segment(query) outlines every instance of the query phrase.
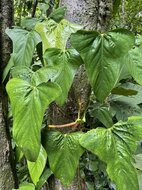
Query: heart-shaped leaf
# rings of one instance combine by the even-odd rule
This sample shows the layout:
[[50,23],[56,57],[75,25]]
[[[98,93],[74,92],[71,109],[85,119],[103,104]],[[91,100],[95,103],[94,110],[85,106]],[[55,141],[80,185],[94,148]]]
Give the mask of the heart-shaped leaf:
[[34,162],[27,161],[27,163],[30,175],[32,180],[35,185],[36,185],[39,180],[40,177],[44,169],[46,162],[47,158],[47,154],[44,148],[41,146],[41,147],[37,160]]
[[13,118],[14,121],[13,126],[13,136],[16,142],[16,143],[22,150],[29,161],[36,161],[39,154],[41,143],[40,145],[40,140],[41,136],[40,133],[42,122],[43,117],[45,110],[49,104],[57,98],[61,92],[60,88],[57,84],[49,82],[45,83],[42,83],[38,85],[32,84],[26,81],[17,78],[13,78],[8,82],[6,87],[11,103]]
[[44,145],[47,152],[49,161],[50,167],[56,177],[59,178],[64,185],[69,185],[72,181],[76,173],[76,171],[79,161],[80,156],[83,154],[84,150],[85,149],[81,147],[79,143],[79,139],[82,135],[84,133],[79,132],[67,134],[62,134],[61,132],[57,131],[49,131],[45,134],[44,139],[45,142]]
[[66,46],[67,41],[71,34],[76,32],[76,31],[81,29],[82,27],[76,24],[73,24],[68,21],[64,19],[57,23],[54,21],[50,19],[50,20],[40,23],[39,23],[35,26],[35,30],[39,33],[42,39],[43,47],[43,54],[47,48],[52,48],[54,47],[59,48],[64,50]]
[[71,43],[75,49],[79,52],[81,56],[84,61],[90,82],[93,88],[93,90],[98,100],[102,102],[107,97],[118,81],[120,73],[121,73],[121,68],[126,61],[126,56],[124,60],[124,57],[133,46],[134,44],[134,37],[132,33],[126,30],[122,29],[118,29],[107,33],[105,34],[101,34],[97,32],[93,31],[79,31],[71,36]]
[[128,121],[129,122],[119,122],[112,126],[111,128],[107,129],[103,128],[99,128],[91,130],[82,136],[80,140],[80,144],[84,147],[89,150],[93,153],[97,155],[103,161],[107,164],[107,171],[109,176],[112,181],[116,183],[116,189],[119,190],[137,190],[139,189],[137,175],[135,167],[133,165],[133,155],[135,151],[137,146],[136,142],[142,139],[142,117],[130,117]]
[[33,55],[33,54],[35,50],[36,45],[41,41],[40,37],[38,33],[34,31],[29,32],[29,31],[18,28],[14,28],[16,29],[6,29],[6,32],[8,36],[12,39],[13,43],[13,52],[12,61],[13,61],[15,66],[20,66],[20,65],[29,67],[31,64],[32,59]]
[[72,84],[74,76],[76,72],[79,67],[83,62],[80,56],[76,50],[72,49],[67,49],[66,51],[62,51],[61,49],[54,48],[50,48],[48,49],[47,49],[44,55],[44,56],[46,63],[48,63],[49,66],[57,67],[60,69],[60,73],[56,79],[55,78],[55,83],[56,81],[58,85],[59,84],[62,90],[62,96],[56,100],[60,105],[64,105],[63,104],[67,98],[68,92]]

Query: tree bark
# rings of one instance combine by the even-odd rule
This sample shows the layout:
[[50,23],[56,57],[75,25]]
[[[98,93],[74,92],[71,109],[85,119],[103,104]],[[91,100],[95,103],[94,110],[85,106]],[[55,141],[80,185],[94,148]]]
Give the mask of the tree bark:
[[8,37],[5,33],[6,28],[11,26],[12,25],[13,17],[13,1],[11,0],[1,0],[0,3],[0,56],[0,73],[1,71],[0,78],[0,189],[3,190],[11,190],[14,186],[15,185],[14,176],[12,168],[13,168],[13,163],[11,155],[12,151],[10,139],[10,133],[8,127],[8,103],[7,96],[5,90],[5,86],[2,82],[2,74],[3,70],[7,63],[9,59],[11,51],[11,43]]
[[61,0],[60,3],[61,6],[63,6],[67,7],[66,15],[66,19],[67,19],[75,23],[83,25],[85,29],[90,29],[97,30],[103,32],[107,31],[109,28],[109,23],[112,15],[113,1],[114,0],[70,0]]
[[[112,0],[60,0],[60,6],[64,6],[67,8],[66,15],[66,19],[74,23],[80,24],[84,26],[85,29],[90,29],[97,30],[101,32],[106,32],[109,28],[109,22],[111,18],[112,8]],[[50,114],[51,121],[50,122],[54,124],[62,124],[72,122],[76,120],[78,115],[78,110],[81,104],[81,117],[83,117],[84,112],[88,103],[88,101],[91,90],[87,77],[86,72],[84,66],[81,66],[78,72],[75,77],[73,84],[69,93],[68,99],[66,104],[62,107],[60,107],[54,103],[51,107]],[[55,183],[50,188],[50,190],[79,190],[78,181],[78,177],[76,177],[72,184],[68,187],[64,187],[58,179],[55,179]],[[64,129],[63,133],[64,132],[70,132],[73,130],[79,130],[74,128],[70,129]],[[83,187],[83,190],[87,188]]]

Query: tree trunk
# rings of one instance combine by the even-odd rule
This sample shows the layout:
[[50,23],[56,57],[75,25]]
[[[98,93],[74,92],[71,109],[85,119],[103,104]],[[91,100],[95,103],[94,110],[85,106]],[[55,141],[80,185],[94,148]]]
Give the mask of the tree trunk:
[[[66,19],[74,23],[80,24],[84,26],[85,29],[90,29],[97,30],[101,32],[103,32],[109,29],[109,23],[111,15],[112,9],[112,0],[60,0],[60,6],[64,6],[67,8],[66,15]],[[83,117],[84,112],[86,108],[91,90],[87,77],[86,72],[84,66],[81,66],[78,72],[75,77],[73,84],[69,93],[68,100],[67,102],[62,108],[57,105],[54,103],[51,107],[50,113],[51,119],[51,123],[56,124],[62,124],[72,122],[76,120],[77,119],[79,106],[81,105],[81,116]],[[68,187],[64,187],[58,179],[55,179],[55,183],[50,188],[50,190],[80,190],[79,186],[78,185],[78,178],[76,175],[75,179],[72,184]],[[64,132],[69,132],[76,129],[64,129]],[[83,187],[83,190],[87,188]]]
[[0,73],[1,71],[0,78],[0,190],[11,190],[14,186],[15,182],[14,181],[14,177],[12,169],[13,165],[12,163],[13,163],[11,155],[12,152],[10,140],[10,133],[8,127],[8,117],[7,119],[8,113],[8,104],[7,97],[4,84],[2,84],[2,74],[3,70],[7,63],[9,59],[11,51],[11,45],[10,41],[8,37],[5,33],[6,28],[11,26],[12,25],[13,17],[13,1],[11,0],[0,0]]
[[67,7],[66,18],[67,19],[75,23],[83,25],[85,29],[89,29],[98,30],[102,32],[104,32],[108,30],[109,28],[109,24],[112,14],[112,10],[113,0],[60,0],[60,5],[63,6]]

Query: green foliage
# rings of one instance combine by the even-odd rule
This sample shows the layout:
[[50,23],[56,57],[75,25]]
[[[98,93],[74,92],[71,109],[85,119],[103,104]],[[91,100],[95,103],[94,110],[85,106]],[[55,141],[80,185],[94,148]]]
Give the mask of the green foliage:
[[107,170],[108,174],[112,181],[116,182],[116,189],[119,190],[126,190],[128,189],[133,190],[137,190],[139,189],[136,171],[132,163],[133,160],[132,153],[133,155],[136,149],[136,142],[142,139],[142,125],[141,127],[142,118],[140,117],[132,117],[130,118],[129,118],[128,122],[119,122],[107,129],[103,128],[99,128],[91,130],[84,135],[83,136],[80,140],[81,145],[95,154],[98,155],[101,160],[107,163]]
[[56,9],[49,15],[49,19],[50,18],[56,22],[60,22],[64,17],[66,9],[63,7]]
[[36,85],[36,83],[30,83],[21,79],[13,78],[8,82],[7,87],[7,91],[10,98],[13,116],[14,121],[13,126],[13,136],[17,144],[22,150],[29,161],[36,161],[37,158],[39,154],[40,148],[41,135],[40,134],[43,117],[45,110],[49,104],[53,101],[59,96],[61,92],[60,88],[57,84],[49,82]]
[[[25,3],[25,12],[17,11],[19,22],[22,28],[18,27],[11,29],[7,29],[6,32],[13,42],[13,52],[6,68],[3,74],[3,80],[5,80],[10,70],[10,79],[6,87],[10,100],[10,108],[12,112],[13,120],[13,137],[17,147],[17,159],[18,163],[24,162],[24,166],[21,167],[21,171],[27,171],[23,175],[22,181],[34,182],[20,185],[19,190],[40,190],[49,177],[53,174],[66,186],[70,185],[76,174],[79,179],[79,183],[85,183],[87,190],[97,189],[136,190],[141,189],[141,183],[137,180],[142,178],[141,169],[141,152],[134,156],[135,160],[135,165],[133,157],[136,150],[137,144],[142,138],[142,118],[133,115],[142,116],[142,99],[141,54],[142,36],[137,37],[135,42],[134,36],[131,32],[125,29],[118,29],[102,34],[95,31],[89,31],[81,30],[82,26],[71,23],[63,18],[65,13],[65,8],[54,9],[59,6],[59,1],[57,0],[54,6],[51,2],[42,0],[36,7],[36,18],[30,18],[28,13],[32,14],[33,1],[28,1],[21,3],[22,7],[22,11]],[[59,105],[59,110],[65,107],[62,107],[67,100],[69,91],[73,82],[74,77],[82,63],[84,64],[93,91],[90,98],[87,109],[86,120],[84,127],[77,121],[72,123],[82,126],[73,128],[76,132],[62,133],[60,131],[44,129],[47,125],[48,110],[51,103],[55,100]],[[120,1],[114,1],[114,14],[116,15],[118,8],[122,6]],[[43,134],[41,137],[41,129],[43,129]],[[83,102],[80,102],[80,110]],[[28,16],[23,19],[23,15]]]
[[124,57],[133,46],[134,44],[134,37],[132,33],[126,30],[118,29],[120,30],[115,30],[110,32],[106,34],[100,34],[94,31],[78,31],[76,34],[72,35],[71,42],[74,47],[80,54],[85,64],[89,79],[92,86],[94,92],[98,100],[102,102],[108,96],[111,91],[115,86],[117,84],[121,69],[126,60]]
[[124,1],[125,5],[124,3],[125,15],[125,26],[130,30],[131,30],[136,33],[141,33],[141,29],[142,15],[141,16],[142,5],[141,0],[135,0],[135,2],[132,0],[131,0]]
[[99,122],[102,122],[104,126],[108,128],[113,125],[112,117],[108,109],[108,107],[103,107],[102,106],[95,108],[93,111],[93,113],[94,117],[95,117],[101,121]]
[[114,0],[113,3],[113,14],[115,17],[116,13],[120,12],[119,11],[119,7],[121,3],[122,0]]
[[37,23],[41,21],[42,20],[38,18],[34,18],[26,17],[22,19],[21,23],[21,27],[30,31],[34,28]]
[[80,132],[79,132],[67,134],[62,134],[61,132],[57,131],[48,131],[44,137],[45,144],[44,142],[45,149],[47,150],[47,151],[50,167],[56,177],[59,178],[64,185],[69,185],[72,181],[76,173],[77,167],[78,167],[79,159],[83,153],[84,151],[84,149],[80,146],[79,142],[79,138],[84,134]]
[[[29,183],[24,183],[26,184],[21,184],[18,190],[35,190],[35,186],[33,184]],[[17,189],[12,189],[15,190]]]
[[136,1],[130,0],[114,0],[113,3],[113,18],[111,22],[112,28],[117,27],[123,27],[132,31],[136,34],[138,33],[141,34],[141,29],[142,15],[141,13],[142,9],[142,5],[141,0],[134,0]]
[[74,24],[73,24],[68,21],[63,19],[58,23],[52,20],[44,21],[46,22],[39,23],[35,26],[35,30],[40,34],[42,40],[43,46],[43,51],[44,53],[47,48],[54,48],[52,47],[58,48],[64,50],[65,50],[67,41],[71,34],[76,32],[78,30],[82,28],[81,26]]
[[60,86],[62,90],[62,96],[58,98],[57,99],[58,104],[63,105],[65,102],[67,98],[68,94],[68,92],[71,86],[75,75],[77,70],[79,67],[83,62],[80,56],[76,50],[72,49],[68,49],[64,51],[60,49],[54,48],[51,48],[47,49],[44,55],[44,58],[46,62],[49,66],[58,67],[60,71],[60,73],[56,79],[55,80]]
[[47,169],[46,169],[40,178],[36,186],[36,190],[40,190],[45,183],[47,183],[48,178],[53,174],[51,170],[49,168]]
[[40,36],[34,31],[29,32],[29,31],[18,28],[14,28],[16,29],[7,29],[6,32],[11,39],[12,39],[13,43],[13,55],[14,53],[13,61],[15,66],[19,65],[26,66],[28,66],[27,67],[31,65],[31,61],[32,61],[33,54],[35,50],[36,45],[41,41]]
[[36,45],[41,41],[40,37],[37,32],[33,31],[29,32],[29,31],[18,28],[13,28],[15,29],[6,29],[6,33],[11,39],[13,43],[13,52],[11,56],[11,58],[5,69],[3,76],[3,79],[4,81],[8,73],[13,66],[25,66],[29,67],[30,66],[32,62],[33,54],[35,50]]
[[135,91],[136,93],[137,91],[136,95],[131,95],[129,94],[128,96],[113,94],[110,96],[108,100],[110,105],[110,109],[117,119],[118,121],[120,120],[127,121],[127,120],[129,116],[138,115],[136,116],[140,115],[142,116],[141,106],[142,100],[142,87],[140,85],[127,82],[128,83],[123,83],[121,86],[122,88],[130,90],[130,89]]
[[60,73],[60,71],[58,67],[49,66],[47,67],[43,67],[39,69],[35,72],[34,72],[30,69],[28,67],[22,66],[17,66],[13,68],[11,72],[13,78],[17,78],[22,79],[29,82],[33,82],[37,85],[39,85],[39,84],[48,82],[50,79],[53,83],[54,82],[56,78],[57,78]]
[[142,160],[142,154],[138,154],[136,155],[135,156],[135,167],[140,170],[142,171],[142,164],[141,166]]
[[34,162],[27,161],[27,163],[30,175],[32,180],[35,185],[36,185],[39,180],[40,177],[45,167],[46,163],[47,156],[46,152],[42,146],[41,146],[39,154],[37,160]]
[[129,53],[130,58],[130,62],[128,62],[128,67],[129,71],[138,84],[142,85],[142,47],[136,47],[132,49]]

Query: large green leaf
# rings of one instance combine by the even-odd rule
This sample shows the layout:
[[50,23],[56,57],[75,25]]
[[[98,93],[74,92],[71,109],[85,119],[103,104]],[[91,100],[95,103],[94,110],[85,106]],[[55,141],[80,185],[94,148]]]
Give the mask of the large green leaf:
[[54,21],[50,19],[50,20],[40,23],[39,23],[35,26],[35,30],[39,33],[42,39],[43,47],[43,54],[47,48],[52,48],[54,47],[59,48],[64,50],[66,46],[67,41],[71,34],[76,32],[76,31],[81,29],[82,27],[78,25],[70,23],[70,22],[64,19],[57,23]]
[[35,185],[36,185],[39,180],[40,177],[44,169],[46,162],[47,158],[47,154],[44,148],[41,146],[41,147],[37,160],[34,162],[27,161],[27,163],[30,175],[32,180]]
[[6,32],[8,36],[12,39],[13,43],[13,54],[12,58],[15,66],[20,65],[21,65],[29,67],[31,63],[33,55],[33,54],[35,50],[36,45],[41,41],[40,37],[37,32],[33,31],[29,32],[29,31],[18,28],[14,28],[16,29],[6,29]]
[[133,165],[133,155],[135,151],[137,146],[136,142],[142,139],[142,117],[130,117],[128,121],[129,122],[119,122],[112,126],[111,128],[107,129],[103,128],[99,128],[91,130],[85,134],[84,134],[80,140],[81,145],[95,154],[103,161],[108,164],[107,165],[107,171],[109,176],[112,181],[116,183],[116,189],[119,190],[137,190],[139,189],[137,176],[135,168]]
[[40,135],[41,137],[40,133],[42,122],[43,117],[45,110],[49,104],[57,98],[61,92],[60,88],[57,84],[49,82],[45,83],[42,83],[38,85],[32,84],[26,81],[17,78],[13,78],[8,82],[6,87],[11,103],[13,117],[14,121],[13,126],[13,136],[17,144],[22,150],[26,156],[29,161],[36,161],[39,154],[40,148]]
[[84,133],[79,132],[67,134],[62,134],[61,132],[57,131],[49,131],[45,134],[44,138],[45,142],[44,144],[45,148],[47,151],[50,167],[53,172],[57,178],[59,178],[64,185],[69,185],[72,181],[76,173],[76,171],[79,161],[80,156],[83,154],[84,150],[80,145],[79,143],[79,139],[82,135]]
[[68,93],[68,92],[72,84],[74,76],[76,72],[79,67],[83,62],[80,56],[76,50],[72,49],[67,49],[66,51],[62,51],[61,49],[54,48],[51,48],[47,49],[44,55],[45,60],[48,64],[50,66],[57,67],[60,69],[60,73],[56,79],[55,80],[60,86],[62,90],[62,96],[57,99],[57,101],[61,106],[65,101],[67,97]]
[[133,47],[134,41],[134,37],[132,33],[126,30],[122,29],[118,29],[107,33],[108,34],[101,34],[97,32],[93,31],[79,31],[71,36],[71,43],[76,50],[80,53],[85,63],[86,68],[90,82],[93,88],[93,90],[96,96],[99,101],[103,101],[109,94],[110,92],[115,86],[118,81],[120,73],[121,73],[121,68],[126,61],[126,56],[124,60],[124,55],[128,53],[129,50]]

